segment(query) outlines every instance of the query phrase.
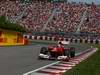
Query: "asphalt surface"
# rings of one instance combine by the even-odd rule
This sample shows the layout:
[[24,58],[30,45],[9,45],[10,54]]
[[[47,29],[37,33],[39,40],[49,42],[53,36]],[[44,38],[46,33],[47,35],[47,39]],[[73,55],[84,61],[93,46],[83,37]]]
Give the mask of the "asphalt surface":
[[36,69],[43,66],[51,63],[55,61],[42,61],[37,59],[38,54],[39,52],[40,46],[36,45],[35,46],[31,45],[32,46],[24,46],[10,47],[6,47],[0,48],[0,75],[21,75],[26,72],[30,71],[34,69]]
[[[22,75],[24,73],[28,72],[32,70],[35,70],[36,69],[52,63],[56,61],[50,61],[38,60],[37,57],[39,53],[39,51],[42,46],[47,46],[45,45],[29,45],[27,46],[21,46],[7,47],[0,47],[0,75]],[[77,46],[76,51],[77,53],[82,51],[88,48],[90,47],[88,46],[85,47],[84,45],[78,46],[80,45],[75,45],[76,48]]]

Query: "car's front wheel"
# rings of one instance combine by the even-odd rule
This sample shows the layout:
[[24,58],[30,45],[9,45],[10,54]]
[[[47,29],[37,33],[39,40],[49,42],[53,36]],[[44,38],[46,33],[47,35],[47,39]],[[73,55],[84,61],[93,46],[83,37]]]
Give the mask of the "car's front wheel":
[[41,54],[48,54],[48,49],[46,47],[42,47],[40,51]]

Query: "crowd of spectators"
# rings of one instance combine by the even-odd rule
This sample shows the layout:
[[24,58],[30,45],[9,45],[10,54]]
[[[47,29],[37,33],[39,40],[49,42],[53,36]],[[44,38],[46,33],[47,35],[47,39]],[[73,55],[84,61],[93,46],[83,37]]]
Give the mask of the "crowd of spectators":
[[[87,5],[89,4],[85,4],[79,3],[81,4],[69,3],[54,3],[37,1],[29,3],[30,4],[21,3],[20,1],[16,0],[12,1],[9,0],[5,1],[0,1],[0,16],[5,15],[7,18],[8,19],[12,22],[18,23],[32,32],[37,31],[41,31],[41,30],[47,22],[47,25],[44,31],[61,32],[73,32],[77,31],[78,27],[80,23],[84,12],[87,11],[87,13],[85,17],[85,19],[82,24],[80,28],[81,33],[82,32],[85,32],[100,33],[100,6],[96,6],[95,4]],[[56,9],[57,9],[55,13],[52,12]],[[53,18],[50,21],[48,20],[51,18]],[[51,16],[53,13],[54,15],[51,17]]]

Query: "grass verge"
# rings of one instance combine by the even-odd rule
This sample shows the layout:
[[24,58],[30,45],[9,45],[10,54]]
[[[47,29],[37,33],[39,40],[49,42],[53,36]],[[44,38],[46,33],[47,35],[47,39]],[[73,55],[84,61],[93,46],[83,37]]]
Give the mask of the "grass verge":
[[56,44],[58,42],[56,41],[44,40],[30,40],[30,43],[33,44]]
[[83,61],[72,69],[65,73],[64,75],[100,75],[100,43],[99,45],[95,45],[93,46],[98,48],[98,51],[87,59]]

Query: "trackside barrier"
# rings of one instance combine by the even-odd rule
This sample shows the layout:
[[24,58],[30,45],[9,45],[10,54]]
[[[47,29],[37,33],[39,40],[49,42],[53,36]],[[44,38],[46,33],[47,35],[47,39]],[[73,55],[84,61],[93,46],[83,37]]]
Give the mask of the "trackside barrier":
[[99,44],[100,42],[100,40],[96,39],[77,39],[67,38],[63,38],[59,37],[58,39],[58,37],[54,37],[44,36],[35,36],[25,35],[22,37],[28,38],[26,39],[39,40],[46,40],[55,41],[60,40],[65,41],[69,41],[73,43],[88,43]]

